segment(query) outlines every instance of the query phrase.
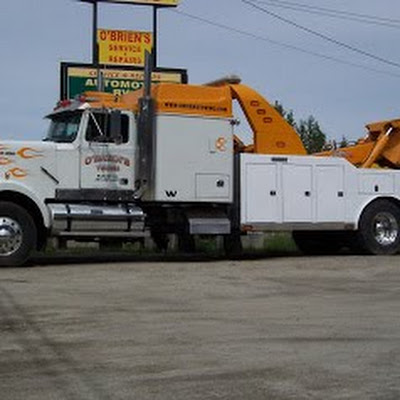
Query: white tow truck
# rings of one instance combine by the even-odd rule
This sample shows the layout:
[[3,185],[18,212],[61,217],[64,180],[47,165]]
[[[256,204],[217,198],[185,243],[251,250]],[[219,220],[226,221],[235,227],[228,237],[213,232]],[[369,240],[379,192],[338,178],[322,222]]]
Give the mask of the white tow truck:
[[[141,98],[134,92],[120,97],[98,92],[87,93],[78,99],[61,101],[49,116],[50,126],[46,138],[42,142],[0,141],[0,265],[18,265],[25,262],[33,250],[43,248],[50,237],[80,240],[133,241],[150,233],[160,249],[166,247],[168,234],[177,234],[183,249],[190,249],[194,235],[223,235],[227,252],[240,248],[240,235],[250,231],[291,230],[297,244],[304,252],[335,251],[344,245],[356,243],[372,254],[392,254],[400,249],[400,171],[357,168],[344,158],[307,156],[297,135],[262,96],[237,81],[220,81],[204,86],[161,84],[146,90]],[[233,117],[232,102],[236,99],[240,103],[253,131],[254,144],[245,147],[235,135],[236,123]]]

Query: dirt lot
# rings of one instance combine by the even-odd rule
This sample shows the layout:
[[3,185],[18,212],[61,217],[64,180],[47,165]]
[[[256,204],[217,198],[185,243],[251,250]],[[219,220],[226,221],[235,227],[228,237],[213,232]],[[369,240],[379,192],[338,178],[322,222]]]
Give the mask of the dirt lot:
[[146,262],[130,259],[119,262],[93,262],[88,258],[35,260],[36,265],[23,269],[8,268],[0,270],[0,399],[72,400],[161,399],[181,400],[196,399],[400,399],[400,257],[308,257],[295,256],[242,261],[158,261]]

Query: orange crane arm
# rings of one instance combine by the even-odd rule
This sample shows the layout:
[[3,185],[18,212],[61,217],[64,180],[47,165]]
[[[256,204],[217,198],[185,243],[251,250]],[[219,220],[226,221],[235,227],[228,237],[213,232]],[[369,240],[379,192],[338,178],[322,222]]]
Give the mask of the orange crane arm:
[[[385,121],[378,123],[366,125],[370,132],[370,136],[373,137],[373,135],[377,136],[375,154],[371,154],[371,157],[375,157],[374,162],[395,168],[400,168],[400,120],[393,120],[389,121]],[[366,164],[365,167],[369,167]]]
[[253,89],[240,83],[240,78],[236,76],[231,76],[207,83],[205,86],[218,87],[229,87],[231,93],[232,99],[236,99],[239,103],[253,132],[253,144],[249,146],[239,146],[240,141],[236,137],[236,149],[240,152],[248,152],[262,154],[277,154],[300,155],[308,154],[301,140],[296,131],[279,113],[266,99]]
[[266,154],[288,154],[303,155],[307,154],[305,149],[297,133],[293,128],[275,109],[267,100],[254,90],[242,84],[229,84],[231,90],[233,99],[237,99],[253,132],[254,146],[253,153]]
[[358,167],[365,168],[370,168],[374,166],[400,168],[400,120],[392,120],[379,122],[367,125],[367,128],[369,132],[366,138],[361,140],[355,145],[314,154],[318,156],[333,156],[346,158],[351,163]]
[[312,154],[315,156],[330,157],[338,157],[347,159],[349,162],[358,167],[361,167],[373,150],[375,146],[375,142],[369,141],[363,141],[351,146],[329,150],[316,153]]

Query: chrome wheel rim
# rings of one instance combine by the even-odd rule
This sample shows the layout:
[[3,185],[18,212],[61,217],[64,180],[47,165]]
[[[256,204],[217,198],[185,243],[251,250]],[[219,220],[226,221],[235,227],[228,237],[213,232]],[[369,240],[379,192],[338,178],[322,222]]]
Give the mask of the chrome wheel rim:
[[19,223],[13,219],[8,217],[0,217],[0,256],[9,256],[18,251],[22,244],[22,231],[21,227]]
[[380,245],[387,246],[391,245],[395,243],[398,237],[399,233],[399,225],[396,218],[390,213],[385,212],[381,212],[375,216],[373,223],[374,235],[375,239]]

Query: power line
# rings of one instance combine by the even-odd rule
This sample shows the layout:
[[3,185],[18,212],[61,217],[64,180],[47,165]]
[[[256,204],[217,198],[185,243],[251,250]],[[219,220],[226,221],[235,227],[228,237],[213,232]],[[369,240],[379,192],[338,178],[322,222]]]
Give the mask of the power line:
[[331,56],[316,52],[275,40],[246,31],[206,19],[202,17],[190,14],[182,11],[174,10],[169,10],[169,11],[200,22],[232,32],[257,40],[269,43],[276,46],[281,47],[299,52],[316,57],[327,60],[365,70],[367,71],[390,76],[400,78],[400,74],[398,74],[366,66],[361,64],[355,63]]
[[400,20],[368,16],[365,14],[360,14],[323,8],[319,7],[305,5],[303,4],[285,1],[273,0],[262,1],[260,0],[253,0],[253,3],[264,4],[270,6],[316,15],[329,17],[343,20],[347,20],[367,24],[392,28],[396,29],[400,29]]
[[377,21],[392,23],[396,24],[400,24],[400,19],[396,19],[392,18],[375,16],[368,14],[357,13],[346,10],[337,10],[323,7],[307,5],[303,3],[294,2],[285,0],[253,0],[253,2],[258,3],[264,3],[271,2],[300,7],[302,8],[318,10],[318,11],[334,13],[334,14],[347,15]]
[[344,48],[367,57],[386,64],[400,68],[400,63],[395,62],[381,57],[360,49],[348,44],[321,33],[299,24],[291,20],[281,16],[262,7],[261,7],[249,0],[242,0],[242,2],[281,21],[293,26],[299,29],[323,39]]

